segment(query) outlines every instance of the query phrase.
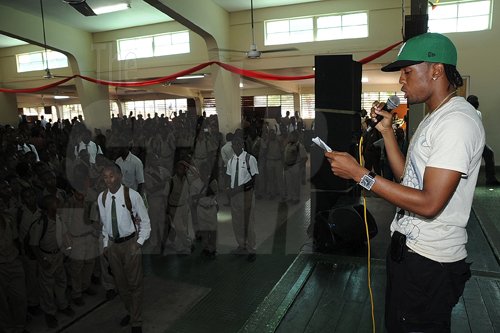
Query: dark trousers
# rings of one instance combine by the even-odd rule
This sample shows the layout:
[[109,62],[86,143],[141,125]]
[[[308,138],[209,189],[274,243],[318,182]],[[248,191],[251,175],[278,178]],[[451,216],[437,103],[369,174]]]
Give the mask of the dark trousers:
[[387,279],[385,313],[386,327],[389,333],[398,332],[423,332],[427,333],[450,332],[451,313],[454,306],[458,301],[463,292],[466,281],[471,277],[469,265],[463,260],[451,263],[439,263],[412,252],[408,252],[406,247],[404,259],[400,262],[394,261],[391,257],[389,248],[387,259]]
[[492,149],[487,145],[485,145],[484,148],[482,156],[484,160],[485,164],[485,172],[486,180],[488,181],[492,181],[496,180],[495,171],[494,153]]

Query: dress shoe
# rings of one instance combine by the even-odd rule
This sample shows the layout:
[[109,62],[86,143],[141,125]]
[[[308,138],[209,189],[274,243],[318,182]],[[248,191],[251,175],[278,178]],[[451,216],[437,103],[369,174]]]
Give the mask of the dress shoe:
[[123,326],[127,326],[130,322],[130,318],[131,319],[130,315],[126,315],[125,318],[124,316],[120,322],[120,326],[125,327]]
[[49,328],[56,328],[58,326],[58,322],[56,317],[53,315],[49,314],[45,314],[45,319],[46,323]]
[[256,253],[249,253],[247,257],[247,261],[250,262],[254,262],[256,259]]
[[93,289],[89,288],[84,291],[82,292],[85,294],[90,295],[88,296],[93,296],[97,294],[97,292]]
[[74,304],[78,306],[82,306],[86,304],[85,303],[82,297],[81,296],[79,297],[73,298],[73,300],[72,300]]
[[115,298],[117,294],[115,290],[113,289],[111,289],[106,291],[106,300],[111,300]]
[[131,329],[131,333],[142,333],[142,327],[140,326],[133,326]]
[[64,309],[58,311],[60,312],[67,316],[71,317],[75,315],[75,311],[69,306]]
[[42,312],[39,306],[28,306],[27,310],[29,314],[33,316],[37,316],[41,314],[42,314]]

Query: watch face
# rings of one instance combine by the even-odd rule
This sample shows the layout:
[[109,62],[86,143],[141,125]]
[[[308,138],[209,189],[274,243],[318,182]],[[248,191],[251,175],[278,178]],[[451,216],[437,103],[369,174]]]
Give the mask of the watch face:
[[375,179],[373,178],[369,175],[364,175],[361,179],[359,185],[368,190],[370,190],[374,183],[375,183]]

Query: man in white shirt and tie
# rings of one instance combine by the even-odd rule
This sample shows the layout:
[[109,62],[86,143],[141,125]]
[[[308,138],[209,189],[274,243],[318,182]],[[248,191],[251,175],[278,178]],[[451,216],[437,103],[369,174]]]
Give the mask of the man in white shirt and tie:
[[113,277],[128,314],[121,320],[120,325],[125,326],[131,324],[133,333],[142,333],[142,309],[143,287],[142,248],[145,241],[149,238],[151,229],[149,216],[141,195],[136,191],[125,187],[121,184],[122,174],[119,166],[113,163],[105,166],[102,173],[107,189],[98,196],[99,213],[103,227],[103,255],[108,259]]
[[235,134],[232,140],[232,146],[234,153],[233,157],[228,161],[226,173],[230,178],[230,186],[228,190],[231,198],[231,209],[233,229],[238,246],[232,253],[238,255],[247,255],[247,260],[251,262],[255,261],[256,257],[256,239],[254,226],[255,224],[254,210],[255,200],[254,192],[255,176],[259,173],[257,161],[254,157],[243,150],[244,145],[243,138],[239,135]]
[[103,153],[99,145],[98,145],[92,141],[91,140],[91,131],[87,129],[85,129],[82,134],[82,138],[78,145],[75,148],[75,156],[78,157],[80,151],[86,149],[89,155],[89,160],[92,165],[95,165],[96,155],[99,154],[103,154]]

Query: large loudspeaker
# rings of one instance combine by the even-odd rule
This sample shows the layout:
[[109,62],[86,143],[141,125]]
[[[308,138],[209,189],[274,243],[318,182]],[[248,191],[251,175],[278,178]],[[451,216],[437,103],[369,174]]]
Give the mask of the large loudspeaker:
[[414,14],[415,15],[405,15],[405,30],[404,41],[421,34],[427,33],[428,29],[428,14],[422,14],[418,15]]
[[[314,136],[318,136],[322,139],[333,149],[339,151],[345,151],[357,156],[357,146],[361,133],[360,119],[361,101],[361,64],[352,60],[352,55],[329,55],[315,57],[315,131]],[[311,181],[312,185],[311,196],[313,237],[316,251],[326,252],[339,246],[343,243],[335,241],[330,227],[321,212],[330,211],[341,203],[345,206],[357,203],[360,194],[354,182],[342,179],[332,174],[328,161],[324,157],[324,153],[320,148],[313,146],[310,151],[311,165]],[[346,225],[355,223],[350,216],[344,219]]]
[[[315,56],[315,135],[321,137],[333,150],[350,152],[356,155],[356,145],[361,134],[360,118],[361,102],[361,64],[352,60],[352,55]],[[333,175],[328,164],[323,155],[323,151],[314,147],[311,150],[311,180],[315,189],[341,191],[345,191],[352,187],[352,182],[341,179]]]

